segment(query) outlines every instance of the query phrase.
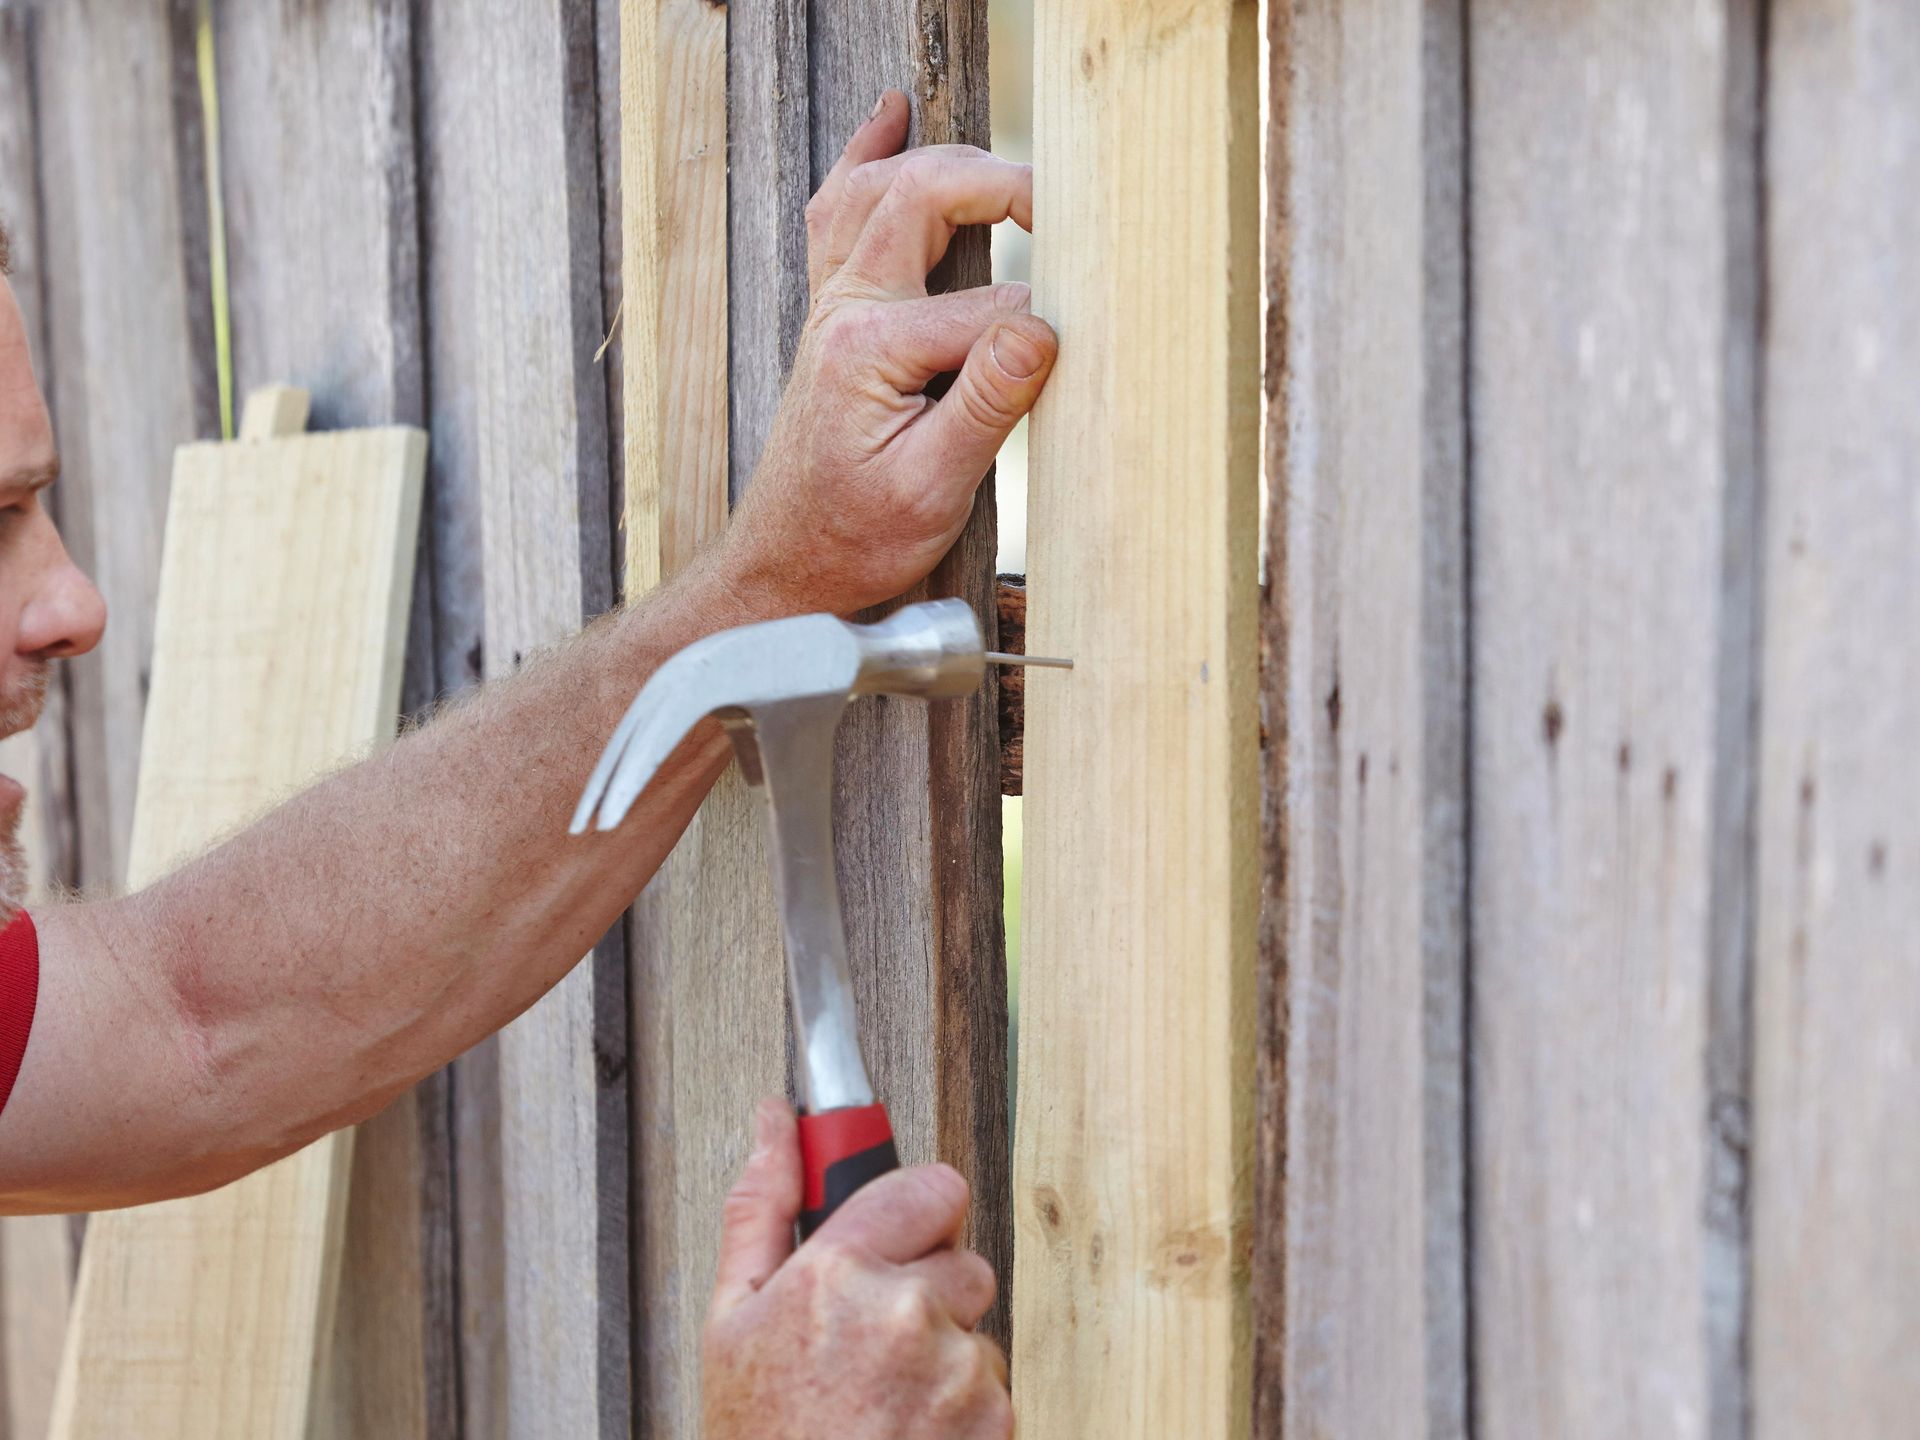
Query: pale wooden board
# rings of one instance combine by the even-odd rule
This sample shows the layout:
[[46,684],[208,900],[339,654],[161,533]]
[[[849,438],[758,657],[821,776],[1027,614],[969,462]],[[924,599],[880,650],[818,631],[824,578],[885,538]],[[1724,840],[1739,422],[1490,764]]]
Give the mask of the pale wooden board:
[[[746,1154],[753,1101],[786,1088],[788,1046],[783,963],[757,808],[735,768],[727,770],[632,913],[632,970],[635,1400],[644,1434],[693,1440],[700,1434],[699,1339],[716,1259],[720,1202]],[[701,0],[624,0],[621,30],[625,519],[625,593],[631,601],[678,571],[726,522],[730,452],[750,467],[772,410],[757,411],[757,427],[728,436],[728,16]],[[740,357],[739,375],[765,377],[779,362],[772,335],[760,334]],[[762,138],[736,136],[735,163],[746,178],[767,172]],[[736,12],[735,55],[762,42],[767,14]],[[743,278],[770,264],[773,257],[750,250],[738,255]],[[765,204],[751,180],[734,192],[742,205]],[[804,108],[804,87],[788,103]]]
[[1739,940],[1741,824],[1724,768],[1742,764],[1752,606],[1738,571],[1752,501],[1751,312],[1741,313],[1743,236],[1754,224],[1736,82],[1750,34],[1717,7],[1475,5],[1470,40],[1472,541],[1470,810],[1472,1290],[1475,1433],[1488,1437],[1730,1434],[1722,1370],[1738,1363],[1738,1244],[1715,1232],[1724,1140],[1707,1122],[1726,1070],[1709,1051],[1740,1019],[1721,951]]
[[[590,8],[543,9],[503,0],[423,11],[421,30],[425,225],[436,242],[427,298],[433,384],[432,421],[440,471],[477,486],[487,674],[507,676],[536,651],[568,637],[612,600],[605,380],[593,361],[603,335],[594,17]],[[464,1069],[457,1102],[463,1113],[459,1205],[488,1225],[463,1224],[462,1255],[468,1434],[625,1435],[628,1425],[627,1152],[625,951],[617,935],[498,1037],[491,1059]]]
[[1462,17],[1457,8],[1394,0],[1270,7],[1274,38],[1270,295],[1280,315],[1267,434],[1270,466],[1266,705],[1270,732],[1263,971],[1259,1237],[1256,1246],[1256,1433],[1267,1436],[1466,1434],[1463,979],[1464,842],[1464,525]]
[[[314,429],[424,422],[426,414],[421,245],[423,235],[417,166],[414,6],[388,0],[313,5],[215,0],[213,38],[221,113],[219,149],[228,257],[234,378],[238,392],[289,379],[311,392]],[[353,1412],[419,1418],[422,1386],[427,1394],[426,1434],[445,1437],[457,1423],[451,1263],[450,1140],[444,1081],[436,1076],[364,1124],[352,1200],[334,1357],[343,1370],[326,1381],[329,1397],[347,1407],[337,1422],[351,1429]],[[480,628],[476,486],[436,462],[429,478],[401,692],[403,709],[413,715],[478,677]],[[404,1168],[402,1179],[384,1175],[388,1164]]]
[[[421,431],[397,429],[183,447],[176,462],[155,631],[156,658],[129,882],[147,884],[331,767],[391,738],[395,728],[425,452]],[[305,1440],[327,1361],[347,1204],[352,1132],[340,1132],[248,1178],[205,1196],[95,1216],[88,1235],[56,1404],[55,1437],[251,1434]]]
[[1753,1188],[1753,1434],[1764,1437],[1912,1434],[1920,1409],[1920,1130],[1920,775],[1913,753],[1920,726],[1920,506],[1920,407],[1920,268],[1912,239],[1920,218],[1920,17],[1910,5],[1859,2],[1773,6],[1767,67],[1768,345],[1765,359],[1766,589],[1756,972]]
[[92,889],[114,890],[125,882],[152,643],[152,624],[168,478],[175,445],[218,432],[199,104],[188,5],[178,0],[75,0],[39,9],[38,79],[47,326],[57,363],[49,390],[64,461],[60,516],[70,549],[102,590],[113,618],[99,649],[70,666],[79,881]]
[[1070,678],[1027,684],[1020,1081],[1015,1180],[1014,1395],[1022,1436],[1244,1437],[1251,1415],[1247,1255],[1250,1242],[1257,835],[1258,112],[1253,4],[1140,5],[1127,0],[1073,0],[1036,16],[1034,304],[1061,332],[1060,362],[1032,420],[1028,650],[1074,657]]

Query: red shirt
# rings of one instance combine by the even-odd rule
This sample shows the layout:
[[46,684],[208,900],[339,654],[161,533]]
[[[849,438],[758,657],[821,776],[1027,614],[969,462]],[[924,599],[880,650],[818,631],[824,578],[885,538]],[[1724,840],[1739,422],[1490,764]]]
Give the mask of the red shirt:
[[0,929],[0,1111],[5,1109],[25,1054],[37,1004],[39,965],[37,931],[24,909],[6,926]]

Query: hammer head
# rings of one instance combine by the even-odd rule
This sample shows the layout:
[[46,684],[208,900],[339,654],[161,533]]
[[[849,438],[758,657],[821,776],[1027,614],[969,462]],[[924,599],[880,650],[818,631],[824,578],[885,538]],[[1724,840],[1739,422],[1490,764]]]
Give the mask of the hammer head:
[[978,686],[985,672],[984,644],[977,618],[964,600],[948,599],[909,605],[873,625],[855,625],[824,614],[776,620],[715,633],[674,654],[643,686],[599,761],[572,820],[571,833],[615,829],[676,746],[701,719],[714,714],[731,724],[756,725],[758,713],[809,701],[845,700],[856,694],[883,693],[931,699],[965,695]]

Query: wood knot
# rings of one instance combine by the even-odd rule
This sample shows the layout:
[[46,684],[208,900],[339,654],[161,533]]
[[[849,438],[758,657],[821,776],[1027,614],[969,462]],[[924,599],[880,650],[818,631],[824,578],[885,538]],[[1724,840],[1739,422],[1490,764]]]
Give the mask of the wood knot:
[[1158,1288],[1212,1292],[1227,1283],[1229,1248],[1225,1237],[1210,1227],[1201,1226],[1170,1232],[1156,1248],[1147,1278]]

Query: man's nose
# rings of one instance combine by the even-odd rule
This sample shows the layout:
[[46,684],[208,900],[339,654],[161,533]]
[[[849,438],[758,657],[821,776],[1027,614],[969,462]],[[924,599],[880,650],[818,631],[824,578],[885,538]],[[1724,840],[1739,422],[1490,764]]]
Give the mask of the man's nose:
[[61,546],[53,564],[22,615],[19,642],[20,652],[40,658],[69,658],[93,651],[101,639],[107,616],[105,600],[91,580],[73,562]]

